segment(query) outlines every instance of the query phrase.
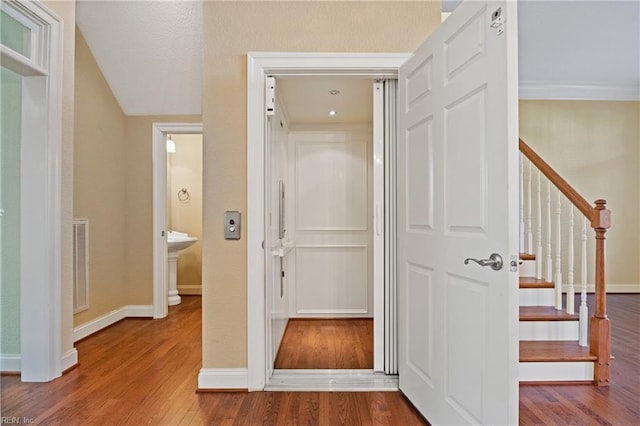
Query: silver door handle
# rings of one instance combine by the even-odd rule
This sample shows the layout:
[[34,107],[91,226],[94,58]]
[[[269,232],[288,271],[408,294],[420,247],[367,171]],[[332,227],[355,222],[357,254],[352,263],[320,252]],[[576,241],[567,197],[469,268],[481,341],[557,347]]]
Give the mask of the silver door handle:
[[503,264],[503,260],[501,256],[496,253],[491,254],[489,259],[485,259],[479,260],[472,258],[468,258],[464,260],[464,264],[468,264],[470,260],[482,266],[490,266],[493,270],[497,271],[502,269]]

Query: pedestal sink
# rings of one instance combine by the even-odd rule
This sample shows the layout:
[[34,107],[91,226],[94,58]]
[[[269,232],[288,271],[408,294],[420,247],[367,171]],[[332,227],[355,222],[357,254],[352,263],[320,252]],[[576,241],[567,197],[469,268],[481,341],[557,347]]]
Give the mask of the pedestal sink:
[[168,304],[170,306],[178,304],[182,302],[177,289],[177,264],[179,251],[187,248],[194,244],[198,239],[194,237],[190,237],[187,233],[183,233],[175,231],[169,231],[167,239],[168,245],[168,257],[169,279]]

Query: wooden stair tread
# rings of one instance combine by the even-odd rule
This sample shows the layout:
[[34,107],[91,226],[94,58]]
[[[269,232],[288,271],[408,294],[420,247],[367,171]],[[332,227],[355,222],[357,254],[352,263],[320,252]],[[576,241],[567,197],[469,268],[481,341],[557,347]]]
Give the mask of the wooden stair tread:
[[554,288],[554,283],[541,279],[540,280],[533,277],[519,277],[519,288]]
[[519,309],[519,317],[520,321],[579,321],[579,315],[575,314],[569,314],[562,310],[558,310],[551,306],[521,306]]
[[519,341],[519,358],[520,362],[585,362],[597,360],[597,357],[591,353],[588,347],[580,347],[576,341]]
[[523,253],[519,253],[519,256],[520,260],[527,261],[532,260],[536,260],[536,255],[534,254]]

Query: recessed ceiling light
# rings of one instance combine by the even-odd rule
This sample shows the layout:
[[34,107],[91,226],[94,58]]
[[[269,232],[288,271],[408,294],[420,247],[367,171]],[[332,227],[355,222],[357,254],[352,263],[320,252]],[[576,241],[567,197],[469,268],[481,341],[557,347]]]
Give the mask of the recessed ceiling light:
[[334,89],[327,92],[331,95],[336,95],[340,94],[340,91],[335,89]]
[[335,116],[337,114],[335,110],[331,110],[327,112],[329,113],[328,114],[331,116]]

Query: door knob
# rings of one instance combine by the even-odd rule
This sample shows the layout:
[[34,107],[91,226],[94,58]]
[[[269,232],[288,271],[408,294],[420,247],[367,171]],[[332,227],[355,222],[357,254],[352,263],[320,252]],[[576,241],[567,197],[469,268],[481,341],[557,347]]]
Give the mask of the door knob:
[[493,270],[498,271],[502,269],[503,263],[502,257],[496,253],[491,254],[489,259],[482,259],[480,260],[472,258],[468,258],[464,260],[464,264],[468,264],[470,260],[482,266],[490,266]]

